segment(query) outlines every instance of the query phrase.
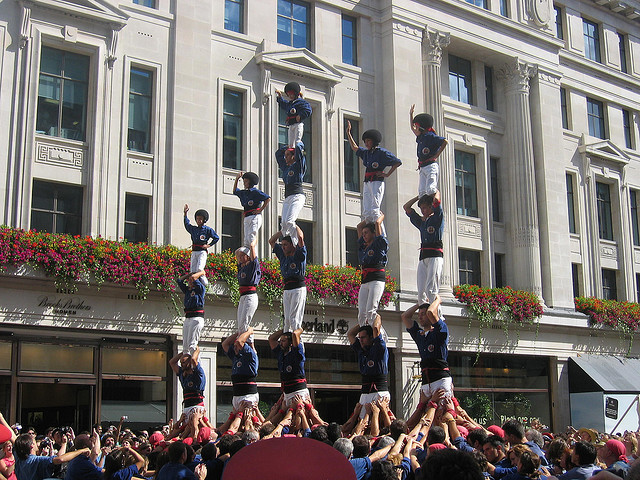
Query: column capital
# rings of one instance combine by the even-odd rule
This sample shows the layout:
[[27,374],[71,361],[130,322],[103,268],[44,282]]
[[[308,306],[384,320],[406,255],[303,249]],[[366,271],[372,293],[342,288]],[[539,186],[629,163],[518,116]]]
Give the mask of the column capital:
[[443,32],[436,30],[432,30],[428,28],[424,29],[422,38],[423,42],[423,51],[427,61],[432,63],[441,64],[443,48],[450,44],[450,34],[447,32]]
[[529,92],[530,85],[529,80],[537,74],[537,66],[522,61],[516,56],[513,60],[505,64],[497,73],[498,78],[504,79],[507,87],[507,91],[512,90],[519,90],[525,93]]

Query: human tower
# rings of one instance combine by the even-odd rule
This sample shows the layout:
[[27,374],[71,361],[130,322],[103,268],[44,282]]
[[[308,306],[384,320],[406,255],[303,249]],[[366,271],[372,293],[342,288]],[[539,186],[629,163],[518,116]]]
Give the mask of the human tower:
[[[299,83],[289,82],[282,92],[276,90],[277,103],[287,114],[288,142],[274,153],[285,188],[280,229],[269,238],[269,244],[279,261],[283,282],[283,327],[271,334],[268,340],[280,372],[282,396],[272,410],[272,421],[278,421],[287,415],[299,415],[307,425],[323,423],[312,403],[305,377],[305,351],[302,339],[302,323],[307,293],[305,278],[307,254],[303,232],[296,222],[305,201],[303,181],[307,166],[302,138],[304,129],[303,121],[312,114],[311,106],[303,97]],[[438,185],[439,175],[438,158],[447,145],[446,139],[434,132],[432,116],[427,113],[414,114],[415,105],[410,107],[410,127],[416,137],[419,177],[418,194],[403,206],[409,220],[420,232],[421,241],[417,274],[418,296],[415,305],[402,314],[403,323],[416,343],[421,357],[422,379],[422,400],[413,416],[417,418],[425,411],[428,399],[436,398],[443,407],[452,395],[452,383],[447,362],[448,331],[440,309],[439,285],[443,266],[443,213]],[[357,322],[347,333],[347,338],[357,355],[362,378],[360,401],[350,421],[360,422],[374,408],[383,408],[388,418],[394,416],[389,407],[387,336],[377,310],[385,287],[388,241],[381,208],[386,180],[402,163],[393,153],[381,147],[382,133],[372,128],[362,134],[363,147],[351,136],[351,124],[347,122],[346,136],[352,149],[361,160],[365,169],[362,193],[362,220],[358,225],[358,253],[361,270]],[[270,204],[271,197],[258,188],[259,176],[252,172],[239,172],[236,177],[233,191],[243,206],[243,244],[235,250],[240,297],[237,312],[236,332],[223,340],[222,348],[232,361],[233,411],[221,431],[237,431],[244,415],[259,416],[257,379],[259,362],[253,339],[252,320],[258,306],[257,287],[262,276],[256,246],[264,209]],[[204,303],[207,281],[204,271],[208,251],[220,238],[206,223],[209,218],[207,211],[199,208],[194,214],[195,226],[188,219],[189,206],[184,205],[184,224],[192,239],[192,253],[189,273],[177,279],[184,296],[183,349],[169,362],[183,385],[184,404],[182,437],[196,437],[199,429],[209,425],[204,412],[204,389],[206,380],[198,359],[198,342],[204,323]]]

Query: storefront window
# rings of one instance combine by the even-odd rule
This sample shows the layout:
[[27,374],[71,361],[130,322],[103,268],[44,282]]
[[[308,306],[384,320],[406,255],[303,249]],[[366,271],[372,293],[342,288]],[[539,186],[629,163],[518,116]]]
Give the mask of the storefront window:
[[515,355],[480,355],[451,352],[449,356],[449,363],[454,379],[454,389],[462,407],[480,424],[495,424],[502,425],[508,418],[515,418],[527,425],[538,419],[542,424],[550,425],[549,375],[549,357],[539,357]]
[[117,424],[122,415],[128,415],[127,426],[131,428],[146,428],[150,425],[161,425],[165,423],[167,418],[167,386],[166,381],[150,381],[111,379],[104,379],[102,383],[102,397],[100,417],[100,422],[108,422],[112,424]]
[[168,361],[166,352],[155,350],[137,350],[114,348],[104,348],[102,351],[102,372],[105,374],[151,376],[166,377]]
[[93,374],[93,370],[94,348],[87,346],[22,343],[20,353],[20,370],[23,372],[49,372]]
[[[347,346],[334,346],[305,343],[306,364],[305,369],[307,383],[315,405],[323,419],[328,422],[336,421],[341,422],[350,415],[359,399],[361,380],[355,352]],[[255,345],[259,359],[259,369],[258,380],[261,410],[265,416],[280,395],[280,376],[278,370],[277,359],[272,354],[267,342],[257,340]],[[231,410],[232,395],[231,378],[231,361],[219,346],[217,364],[217,389],[216,393],[217,419],[225,419]],[[389,365],[389,386],[392,398],[394,398],[393,386],[394,382],[393,376],[394,368],[393,354],[390,350]]]
[[11,368],[12,343],[8,342],[0,342],[0,370],[10,370]]

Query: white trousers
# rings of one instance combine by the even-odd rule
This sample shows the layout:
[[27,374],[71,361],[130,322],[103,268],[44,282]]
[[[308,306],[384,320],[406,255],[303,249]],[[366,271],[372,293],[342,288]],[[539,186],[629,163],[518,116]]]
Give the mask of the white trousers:
[[250,402],[253,406],[257,406],[259,402],[259,393],[250,394],[239,396],[232,396],[232,404],[234,411],[238,411],[242,402],[245,401]]
[[188,421],[194,413],[201,412],[206,415],[206,408],[203,406],[199,405],[195,405],[190,407],[186,407],[183,409],[183,413],[185,416],[185,421]]
[[439,402],[443,405],[445,400],[453,397],[453,390],[452,377],[446,377],[430,383],[422,385],[421,390],[425,395],[428,398],[432,397],[437,390],[441,389],[445,389],[445,397]]
[[[237,332],[240,333],[246,332],[250,326],[251,321],[257,309],[259,301],[257,293],[252,293],[240,296],[237,311]],[[248,340],[251,343],[253,343],[253,335],[251,335]]]
[[[368,222],[374,222],[381,216],[381,205],[383,200],[385,187],[385,182],[380,181],[363,182],[362,209],[362,220]],[[386,234],[384,226],[382,223],[381,230],[383,235]]]
[[439,171],[439,165],[437,161],[420,168],[419,173],[419,181],[418,194],[421,198],[424,194],[431,195],[436,193],[438,185]]
[[302,140],[304,129],[304,123],[300,122],[288,126],[288,145],[294,149],[299,141],[300,143]]
[[[206,249],[201,251],[192,251],[191,255],[190,268],[190,273],[196,273],[194,272],[204,271],[206,264],[208,252]],[[205,287],[209,284],[205,274],[200,277],[200,279]]]
[[262,214],[255,214],[257,215],[245,216],[243,220],[244,231],[243,242],[243,246],[249,247],[254,240],[256,240],[259,229],[261,228],[263,223],[263,219]]
[[283,236],[291,236],[294,245],[297,245],[298,241],[298,237],[296,227],[296,221],[305,203],[305,194],[294,194],[285,198],[283,202],[281,222],[282,226],[281,232]]
[[360,326],[368,325],[372,324],[376,316],[379,303],[385,287],[385,282],[381,281],[372,281],[361,284],[358,295],[358,322]]
[[368,403],[372,403],[380,399],[386,398],[390,400],[390,395],[389,391],[381,391],[377,392],[367,393],[362,393],[360,397],[359,402],[363,407],[360,413],[359,418],[364,418],[366,411],[364,405]]
[[284,290],[282,298],[284,314],[284,325],[283,332],[292,332],[300,328],[301,328],[306,302],[307,290],[306,286],[288,290]]
[[[360,285],[358,297],[358,322],[361,327],[367,325],[372,325],[377,313],[377,311],[381,297],[384,292],[385,282],[379,281],[372,281]],[[382,325],[381,329],[381,333],[385,343],[388,343],[388,334]]]
[[443,266],[443,257],[428,257],[418,262],[417,271],[418,304],[428,303],[432,303],[439,291],[439,287]]
[[303,401],[311,401],[310,394],[308,388],[305,388],[298,391],[293,392],[289,393],[284,393],[284,405],[286,406],[290,406],[291,401],[297,396],[298,396],[302,397]]
[[190,318],[185,318],[183,325],[183,353],[187,353],[192,356],[198,345],[200,335],[204,325],[204,317],[192,317]]

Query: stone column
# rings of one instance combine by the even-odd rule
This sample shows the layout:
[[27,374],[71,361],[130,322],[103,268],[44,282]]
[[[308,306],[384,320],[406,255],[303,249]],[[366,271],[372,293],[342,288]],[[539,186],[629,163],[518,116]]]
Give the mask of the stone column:
[[[452,287],[455,280],[458,262],[456,230],[455,169],[453,151],[453,145],[450,143],[438,158],[440,166],[439,188],[444,212],[445,224],[443,239],[444,258],[443,273],[440,286],[440,295],[444,298],[452,298]],[[424,97],[425,111],[434,117],[434,128],[439,135],[447,138],[444,121],[444,113],[442,101],[442,88],[441,69],[443,48],[450,44],[450,34],[426,28],[423,35],[423,43]],[[416,113],[420,113],[418,107]]]
[[506,104],[505,153],[506,162],[509,166],[509,176],[511,195],[509,200],[512,204],[511,213],[507,226],[511,245],[509,263],[511,264],[512,284],[514,288],[531,291],[542,297],[542,286],[539,241],[539,229],[530,106],[529,101],[529,79],[537,73],[537,68],[516,58],[500,70],[499,77],[504,80]]

